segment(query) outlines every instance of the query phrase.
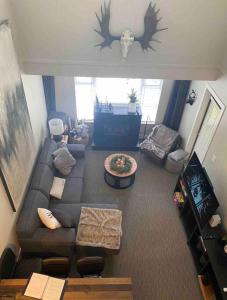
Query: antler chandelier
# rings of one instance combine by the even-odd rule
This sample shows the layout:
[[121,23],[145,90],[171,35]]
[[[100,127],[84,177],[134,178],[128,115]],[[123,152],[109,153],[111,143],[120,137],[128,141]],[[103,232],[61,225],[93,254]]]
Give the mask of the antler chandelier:
[[95,46],[100,46],[100,50],[106,47],[111,48],[112,42],[116,40],[120,41],[122,49],[122,55],[125,60],[128,54],[129,48],[132,46],[133,42],[139,42],[143,51],[151,49],[151,50],[156,51],[150,43],[154,41],[155,42],[161,42],[152,37],[158,32],[168,29],[169,28],[164,28],[158,29],[157,27],[159,22],[162,18],[158,18],[159,9],[156,10],[156,6],[154,3],[153,7],[151,2],[148,7],[148,8],[144,17],[144,33],[138,37],[134,36],[133,32],[128,29],[123,31],[120,36],[115,36],[110,33],[109,25],[110,21],[110,8],[111,2],[110,0],[107,6],[105,1],[104,4],[104,8],[101,4],[101,19],[96,12],[96,16],[100,26],[100,30],[95,29],[96,32],[104,39],[101,43]]

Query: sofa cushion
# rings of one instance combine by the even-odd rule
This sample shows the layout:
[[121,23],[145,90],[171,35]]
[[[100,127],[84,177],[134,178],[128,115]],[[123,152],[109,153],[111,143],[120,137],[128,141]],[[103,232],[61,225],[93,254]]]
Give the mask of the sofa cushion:
[[46,138],[40,154],[38,161],[39,163],[46,164],[50,167],[52,168],[53,166],[53,162],[52,153],[57,150],[57,144],[53,139],[47,138]]
[[114,204],[102,204],[84,203],[66,204],[56,203],[50,203],[50,210],[57,209],[70,215],[71,215],[75,223],[74,224],[76,228],[79,223],[79,222],[81,210],[82,207],[102,208],[111,209],[118,209],[118,206]]
[[42,224],[39,217],[37,212],[37,208],[41,207],[42,208],[48,208],[49,204],[49,200],[48,199],[44,194],[39,191],[35,190],[30,190],[27,195],[26,197],[18,219],[16,228],[17,234],[21,237],[28,237],[32,235],[36,228],[42,227]]
[[53,183],[54,176],[53,171],[49,165],[47,165],[39,163],[36,167],[34,172],[31,184],[31,189],[39,190],[43,193],[49,198],[50,191]]
[[[67,178],[66,181],[61,201],[61,203],[77,203],[81,202],[82,191],[83,185],[83,180],[80,178]],[[59,203],[59,200],[58,201]]]
[[74,227],[75,222],[73,216],[68,213],[59,209],[52,209],[51,211],[53,215],[64,228],[69,228]]
[[84,158],[85,156],[85,145],[81,144],[68,144],[67,147],[69,151],[73,156],[75,159]]
[[85,159],[83,158],[79,159],[78,159],[75,166],[73,167],[71,173],[66,177],[69,178],[82,178],[84,177],[85,163]]

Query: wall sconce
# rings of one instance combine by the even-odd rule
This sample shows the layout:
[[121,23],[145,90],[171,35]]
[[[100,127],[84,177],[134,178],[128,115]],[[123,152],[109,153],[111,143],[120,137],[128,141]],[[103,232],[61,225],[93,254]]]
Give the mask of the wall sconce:
[[193,104],[197,98],[197,96],[196,91],[192,89],[193,90],[189,93],[186,103],[187,103],[191,105],[193,105]]

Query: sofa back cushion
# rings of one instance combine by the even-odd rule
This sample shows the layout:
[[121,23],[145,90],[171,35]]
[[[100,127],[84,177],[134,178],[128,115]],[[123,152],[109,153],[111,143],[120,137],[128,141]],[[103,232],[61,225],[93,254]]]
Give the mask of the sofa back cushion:
[[28,192],[21,210],[18,221],[17,220],[16,230],[19,238],[22,238],[31,237],[36,229],[37,228],[42,227],[42,224],[38,215],[37,209],[41,207],[42,208],[48,208],[49,202],[48,198],[41,192],[37,190],[31,190]]
[[43,146],[39,157],[38,162],[39,163],[45,164],[52,168],[53,166],[53,162],[52,153],[57,150],[57,144],[53,139],[47,138],[46,138]]
[[31,189],[38,190],[42,192],[48,199],[49,197],[51,188],[53,183],[54,175],[54,171],[49,165],[41,164],[43,163],[38,163],[33,174],[32,180],[31,183]]

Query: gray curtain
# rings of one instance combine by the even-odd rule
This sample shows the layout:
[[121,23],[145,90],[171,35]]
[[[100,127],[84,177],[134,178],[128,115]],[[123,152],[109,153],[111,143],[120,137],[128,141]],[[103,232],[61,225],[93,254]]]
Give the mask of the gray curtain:
[[55,87],[54,76],[42,76],[44,89],[45,98],[46,102],[46,105],[48,116],[51,112],[55,112],[56,110],[56,104],[55,91]]
[[188,93],[191,81],[187,81],[177,80],[174,83],[173,89],[171,93],[167,108],[164,119],[163,124],[170,128],[176,130],[176,132],[179,128],[184,108],[186,102],[186,98]]

